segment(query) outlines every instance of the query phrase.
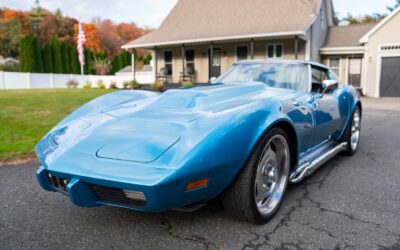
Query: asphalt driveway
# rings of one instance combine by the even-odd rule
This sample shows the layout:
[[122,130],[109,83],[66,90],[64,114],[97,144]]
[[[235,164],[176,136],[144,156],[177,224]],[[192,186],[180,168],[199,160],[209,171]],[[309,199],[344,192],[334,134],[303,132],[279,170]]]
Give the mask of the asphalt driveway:
[[383,99],[381,100],[365,100],[365,106],[361,146],[357,155],[351,158],[339,156],[335,158],[301,184],[291,186],[279,213],[271,222],[263,226],[257,226],[234,220],[226,215],[218,202],[213,202],[199,211],[191,213],[166,212],[159,214],[144,214],[122,209],[107,207],[84,209],[73,206],[65,196],[59,194],[46,192],[38,187],[34,175],[37,166],[33,163],[15,166],[0,166],[0,249],[37,249],[41,248],[94,249],[102,248],[113,249],[400,249],[400,163],[397,159],[400,155],[400,99]]

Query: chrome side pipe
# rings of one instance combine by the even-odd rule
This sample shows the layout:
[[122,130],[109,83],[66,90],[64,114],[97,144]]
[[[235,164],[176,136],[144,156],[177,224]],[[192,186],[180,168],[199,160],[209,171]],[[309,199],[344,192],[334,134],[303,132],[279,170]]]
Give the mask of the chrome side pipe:
[[304,178],[310,175],[314,172],[320,167],[336,155],[347,147],[347,143],[345,142],[344,142],[331,149],[320,156],[314,160],[303,164],[292,174],[291,175],[289,179],[291,184],[292,183],[297,183],[301,182]]

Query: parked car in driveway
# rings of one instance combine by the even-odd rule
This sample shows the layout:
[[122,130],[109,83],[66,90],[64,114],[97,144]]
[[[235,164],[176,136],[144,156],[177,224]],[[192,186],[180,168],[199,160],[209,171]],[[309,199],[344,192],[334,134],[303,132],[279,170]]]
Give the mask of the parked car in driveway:
[[169,90],[161,94],[144,91],[126,91],[114,92],[93,100],[71,114],[50,131],[35,147],[41,166],[35,175],[43,189],[65,193],[74,204],[83,207],[93,207],[103,205],[117,206],[144,212],[158,212],[170,209],[190,210],[216,197],[220,196],[227,211],[238,218],[255,223],[265,223],[275,215],[284,197],[288,184],[300,182],[328,160],[340,152],[353,156],[358,147],[360,135],[362,108],[359,95],[353,87],[340,85],[332,71],[322,65],[313,62],[276,60],[278,61],[249,61],[235,64],[223,75],[208,85],[186,89]]

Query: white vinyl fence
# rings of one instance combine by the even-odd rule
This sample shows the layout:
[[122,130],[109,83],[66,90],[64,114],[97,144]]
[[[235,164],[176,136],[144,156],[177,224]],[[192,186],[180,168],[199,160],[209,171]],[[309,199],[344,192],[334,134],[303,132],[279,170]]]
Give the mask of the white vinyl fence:
[[[81,88],[86,82],[90,82],[93,88],[96,88],[98,81],[102,81],[108,89],[111,83],[115,82],[119,88],[122,88],[124,82],[133,80],[133,75],[118,75],[120,76],[113,75],[109,76],[89,75],[60,74],[34,73],[26,73],[6,72],[0,71],[0,89],[31,89],[54,88],[66,88],[68,80],[74,80],[79,83],[78,88]],[[141,84],[151,84],[155,82],[155,72],[136,72],[136,80]]]

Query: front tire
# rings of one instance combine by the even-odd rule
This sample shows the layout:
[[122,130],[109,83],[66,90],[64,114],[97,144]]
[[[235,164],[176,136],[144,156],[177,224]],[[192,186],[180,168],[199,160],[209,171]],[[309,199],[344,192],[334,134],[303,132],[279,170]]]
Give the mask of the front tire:
[[352,116],[351,121],[347,128],[346,133],[343,140],[345,142],[347,142],[347,146],[345,150],[344,149],[343,154],[349,156],[353,156],[356,152],[358,148],[359,144],[360,137],[361,131],[361,110],[359,106],[357,106],[354,111]]
[[260,224],[268,222],[277,212],[281,204],[288,185],[291,162],[290,140],[285,131],[279,128],[274,128],[267,133],[256,147],[246,164],[237,178],[225,192],[222,197],[222,203],[226,211],[235,217],[250,222]]

